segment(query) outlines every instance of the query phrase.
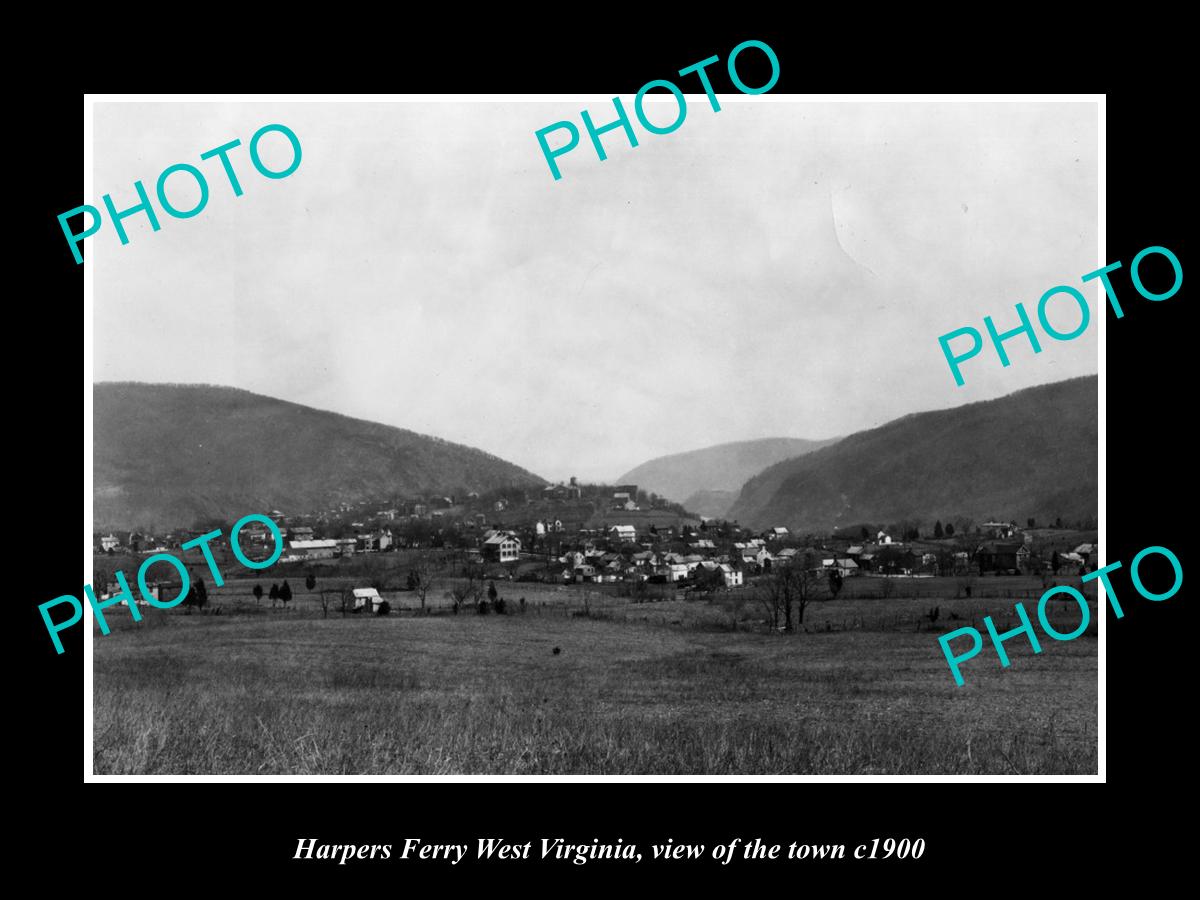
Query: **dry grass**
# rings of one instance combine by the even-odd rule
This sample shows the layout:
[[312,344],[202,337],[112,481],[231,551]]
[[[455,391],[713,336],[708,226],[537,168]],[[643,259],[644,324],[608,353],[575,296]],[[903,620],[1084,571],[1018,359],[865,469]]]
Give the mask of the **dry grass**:
[[[935,637],[942,630],[979,622],[983,606],[1012,608],[994,599],[960,607],[961,622],[940,621],[935,631],[888,630],[886,611],[875,625],[787,636],[728,629],[729,613],[716,604],[671,604],[666,625],[631,618],[643,604],[599,610],[606,620],[555,614],[408,617],[200,616],[150,610],[140,628],[124,623],[108,637],[95,637],[95,772],[99,773],[505,773],[528,774],[976,773],[1071,774],[1097,771],[1095,630],[1072,643],[1045,641],[1040,656],[1011,641],[1012,667],[1002,670],[991,652],[965,665],[966,687],[955,687]],[[809,608],[813,620],[850,618],[854,603]]]

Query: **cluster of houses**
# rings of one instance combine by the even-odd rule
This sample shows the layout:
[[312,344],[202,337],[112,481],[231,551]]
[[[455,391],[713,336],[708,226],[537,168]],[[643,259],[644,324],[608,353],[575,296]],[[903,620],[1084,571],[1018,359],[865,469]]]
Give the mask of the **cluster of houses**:
[[[358,554],[385,551],[396,545],[396,540],[390,528],[364,532],[351,537],[332,539],[314,539],[313,528],[301,526],[288,529],[286,551],[282,557],[283,561],[330,559]],[[255,533],[250,536],[252,540],[270,541],[269,537]],[[264,524],[261,529],[269,535],[269,531]]]

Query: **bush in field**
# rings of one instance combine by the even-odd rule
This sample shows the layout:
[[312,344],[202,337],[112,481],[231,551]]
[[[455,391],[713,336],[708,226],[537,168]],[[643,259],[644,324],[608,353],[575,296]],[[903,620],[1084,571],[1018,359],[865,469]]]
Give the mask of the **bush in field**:
[[388,601],[384,600],[378,606],[375,614],[381,616],[390,614],[391,609]]
[[313,574],[309,573],[306,578],[305,585],[308,591],[313,591],[316,585],[316,580]]

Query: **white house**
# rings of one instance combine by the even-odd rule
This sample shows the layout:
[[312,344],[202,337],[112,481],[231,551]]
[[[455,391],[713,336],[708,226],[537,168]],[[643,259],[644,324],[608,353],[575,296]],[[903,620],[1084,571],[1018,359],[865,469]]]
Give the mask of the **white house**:
[[119,539],[114,535],[110,533],[101,537],[100,542],[102,550],[106,552],[117,548],[120,544]]
[[632,525],[614,525],[609,530],[609,538],[621,542],[633,542],[636,538],[636,528]]
[[361,610],[369,606],[368,611],[373,613],[378,611],[379,606],[383,601],[376,589],[372,587],[366,588],[357,588],[353,589],[354,604],[354,610]]
[[487,559],[503,563],[517,561],[519,557],[521,545],[520,539],[511,532],[494,532],[483,541],[482,549],[483,556]]
[[856,561],[849,558],[835,558],[831,559],[822,559],[824,569],[836,569],[844,577],[848,577],[854,575],[858,575],[860,570]]
[[289,542],[289,548],[293,557],[301,559],[318,559],[333,558],[338,550],[338,541],[330,539],[325,540],[294,540]]
[[669,565],[670,572],[668,580],[675,581],[680,581],[686,579],[690,571],[689,566],[685,563],[673,563]]
[[743,577],[743,572],[733,568],[727,564],[722,564],[720,568],[723,580],[726,587],[733,587],[742,586],[744,582]]

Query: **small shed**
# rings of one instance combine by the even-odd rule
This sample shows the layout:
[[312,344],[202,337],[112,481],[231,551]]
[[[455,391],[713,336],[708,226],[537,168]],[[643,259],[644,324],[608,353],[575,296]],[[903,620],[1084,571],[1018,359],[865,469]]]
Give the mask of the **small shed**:
[[372,587],[366,588],[353,588],[354,604],[355,611],[367,608],[372,613],[377,612],[379,607],[383,600],[376,589]]

